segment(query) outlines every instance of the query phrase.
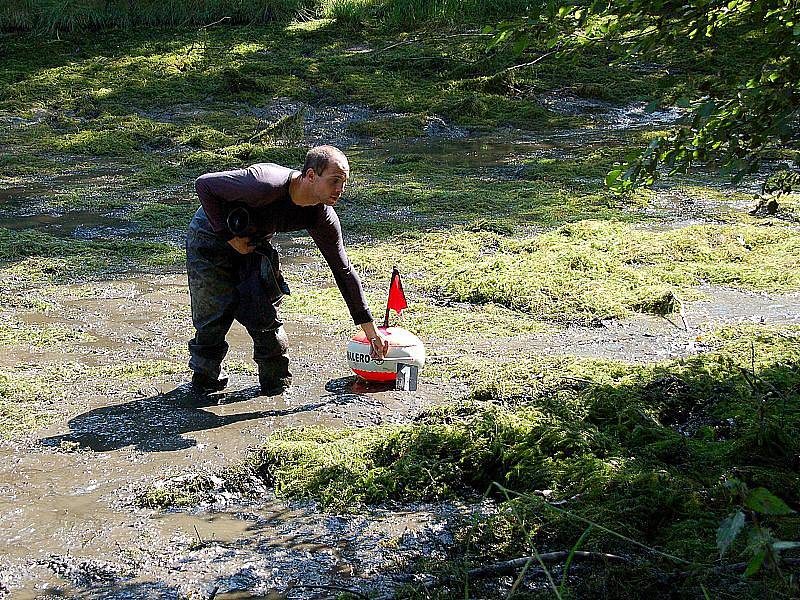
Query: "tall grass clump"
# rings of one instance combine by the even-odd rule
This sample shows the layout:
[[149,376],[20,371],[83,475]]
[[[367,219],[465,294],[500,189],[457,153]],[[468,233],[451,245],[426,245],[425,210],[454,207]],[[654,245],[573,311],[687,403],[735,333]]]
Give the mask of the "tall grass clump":
[[6,0],[0,8],[0,31],[79,31],[115,28],[192,26],[209,24],[225,18],[227,24],[259,24],[278,21],[285,22],[297,17],[323,16],[337,19],[340,23],[357,24],[368,22],[391,29],[408,29],[432,24],[485,23],[487,18],[493,19],[523,14],[532,3],[525,0],[233,0],[207,0],[200,2],[183,0]]
[[460,24],[471,23],[486,24],[487,18],[491,21],[523,14],[535,3],[528,0],[328,0],[323,7],[322,14],[349,25],[357,25],[369,22],[378,24],[389,29],[402,30],[414,29],[432,24]]
[[224,19],[230,24],[253,24],[290,20],[303,12],[317,10],[320,0],[207,0],[200,2],[189,0],[6,0],[0,7],[0,31],[79,31],[118,28],[205,25]]
[[474,233],[454,230],[444,233],[407,234],[390,246],[386,253],[354,245],[350,254],[356,264],[367,272],[381,273],[393,264],[413,275],[407,282],[434,296],[477,304],[492,303],[530,314],[537,319],[580,323],[600,319],[624,317],[632,313],[669,314],[677,308],[676,292],[684,293],[703,283],[763,291],[792,291],[800,289],[797,235],[791,228],[778,227],[698,225],[658,233],[615,222],[580,221],[526,240],[487,232]]

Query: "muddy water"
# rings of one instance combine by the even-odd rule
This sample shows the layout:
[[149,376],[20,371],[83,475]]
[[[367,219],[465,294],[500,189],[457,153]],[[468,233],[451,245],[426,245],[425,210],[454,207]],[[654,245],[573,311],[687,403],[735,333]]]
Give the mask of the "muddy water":
[[800,293],[776,294],[743,291],[702,285],[696,292],[704,298],[684,302],[684,312],[666,317],[646,315],[636,315],[628,319],[602,321],[591,327],[568,327],[547,332],[515,337],[511,340],[491,340],[475,344],[476,353],[497,356],[511,356],[515,352],[530,353],[534,355],[570,355],[591,358],[599,358],[638,362],[662,361],[699,353],[708,350],[703,340],[705,334],[716,327],[743,323],[800,326]]
[[[16,313],[15,318],[23,323],[56,325],[90,334],[92,338],[60,347],[17,348],[0,356],[0,369],[35,364],[44,371],[56,368],[104,368],[162,359],[177,366],[147,380],[91,374],[74,382],[54,425],[18,442],[0,444],[0,568],[0,583],[16,598],[34,598],[46,592],[75,596],[119,598],[201,596],[217,585],[222,592],[272,593],[293,584],[324,585],[341,574],[353,573],[369,564],[368,554],[342,557],[342,528],[329,526],[313,507],[291,507],[272,501],[264,489],[264,501],[250,506],[246,515],[230,495],[221,492],[211,510],[165,514],[133,507],[132,498],[137,489],[170,476],[209,471],[235,462],[272,432],[288,426],[359,426],[408,420],[424,406],[443,400],[450,392],[434,385],[423,385],[418,393],[373,390],[353,385],[344,358],[345,340],[301,323],[288,323],[296,385],[281,397],[259,397],[256,377],[246,371],[234,373],[228,393],[200,398],[186,386],[185,342],[191,333],[185,275],[141,278],[58,288],[52,293],[61,308],[51,313]],[[235,324],[229,336],[231,363],[249,363],[250,342],[244,329]],[[289,272],[311,259],[302,256],[306,244],[282,239]],[[373,545],[391,534],[402,517],[389,513],[382,518],[385,526],[370,534]],[[360,535],[368,520],[363,518],[353,535]],[[424,520],[406,517],[418,527]]]
[[[76,171],[68,171],[43,178],[33,178],[22,185],[15,183],[4,185],[0,177],[0,227],[12,230],[33,229],[60,237],[69,237],[81,239],[146,239],[157,241],[149,232],[143,232],[141,226],[127,217],[126,213],[139,204],[140,198],[130,196],[130,192],[121,191],[125,177],[129,175],[125,170],[107,161],[98,161],[96,165]],[[162,232],[158,239],[175,242],[174,232]],[[158,195],[157,199],[166,203],[172,199],[166,194]]]
[[[187,389],[184,372],[156,376],[143,389],[124,381],[79,380],[55,424],[17,443],[0,444],[0,543],[4,570],[0,580],[15,598],[35,598],[47,593],[89,598],[210,597],[216,587],[218,597],[286,597],[327,597],[324,589],[303,586],[341,585],[379,592],[402,582],[402,565],[424,555],[445,554],[455,519],[476,507],[424,506],[340,516],[320,514],[312,504],[283,504],[262,489],[262,501],[245,500],[221,489],[212,504],[173,514],[135,508],[131,498],[139,488],[168,477],[208,471],[246,456],[247,450],[272,432],[293,425],[351,426],[406,421],[425,405],[445,399],[450,391],[428,383],[418,393],[372,392],[353,386],[335,338],[309,324],[289,323],[297,385],[281,398],[258,397],[254,375],[233,374],[230,393],[201,399]],[[184,360],[178,352],[189,333],[185,276],[161,276],[60,288],[59,313],[18,315],[25,321],[83,327],[96,338],[64,349],[22,350],[0,355],[0,366],[7,369],[22,363],[99,366],[152,359]],[[705,322],[737,321],[800,322],[800,295],[773,296],[707,288],[709,300],[687,303],[688,332],[680,322],[646,318],[607,323],[597,328],[576,328],[517,342],[538,352],[651,360],[703,350],[690,347]],[[233,360],[246,361],[249,348],[246,333],[236,326],[229,337]],[[498,357],[513,351],[507,339],[476,345],[470,351]]]

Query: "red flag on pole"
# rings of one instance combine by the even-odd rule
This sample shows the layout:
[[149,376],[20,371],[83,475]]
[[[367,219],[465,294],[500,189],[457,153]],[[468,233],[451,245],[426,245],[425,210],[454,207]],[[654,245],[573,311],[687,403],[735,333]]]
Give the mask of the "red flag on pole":
[[394,310],[399,314],[401,314],[403,309],[407,308],[407,303],[400,278],[400,274],[398,269],[394,266],[390,285],[387,306],[384,323],[384,327],[388,327],[389,311]]

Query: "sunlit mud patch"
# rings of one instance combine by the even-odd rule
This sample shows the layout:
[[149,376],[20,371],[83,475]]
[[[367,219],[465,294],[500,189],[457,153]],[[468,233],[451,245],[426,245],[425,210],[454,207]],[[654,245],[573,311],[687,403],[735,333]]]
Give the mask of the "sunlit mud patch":
[[[183,594],[207,594],[216,588],[216,598],[265,597],[280,591],[284,598],[328,598],[349,590],[368,595],[385,594],[413,580],[413,564],[420,560],[444,560],[453,544],[454,533],[470,517],[493,510],[490,505],[420,504],[370,510],[362,514],[322,514],[314,503],[302,502],[287,504],[273,502],[244,509],[232,509],[215,514],[215,521],[176,541],[171,556],[153,555],[150,560],[160,565]],[[231,532],[242,529],[241,537],[218,539],[215,532],[222,529]],[[163,515],[165,520],[182,519],[179,513]]]

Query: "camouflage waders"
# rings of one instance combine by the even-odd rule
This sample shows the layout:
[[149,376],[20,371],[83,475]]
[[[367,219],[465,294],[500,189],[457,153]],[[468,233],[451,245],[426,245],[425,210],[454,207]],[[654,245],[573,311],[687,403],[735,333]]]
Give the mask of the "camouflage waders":
[[276,278],[278,254],[266,243],[268,257],[258,253],[241,255],[223,239],[214,234],[204,210],[200,207],[191,222],[186,243],[187,265],[193,324],[197,333],[189,343],[190,358],[189,367],[194,371],[216,380],[219,376],[221,363],[229,348],[225,338],[235,318],[245,327],[254,341],[254,359],[259,369],[259,378],[263,391],[290,384],[290,380],[287,336],[277,314],[283,294]]

